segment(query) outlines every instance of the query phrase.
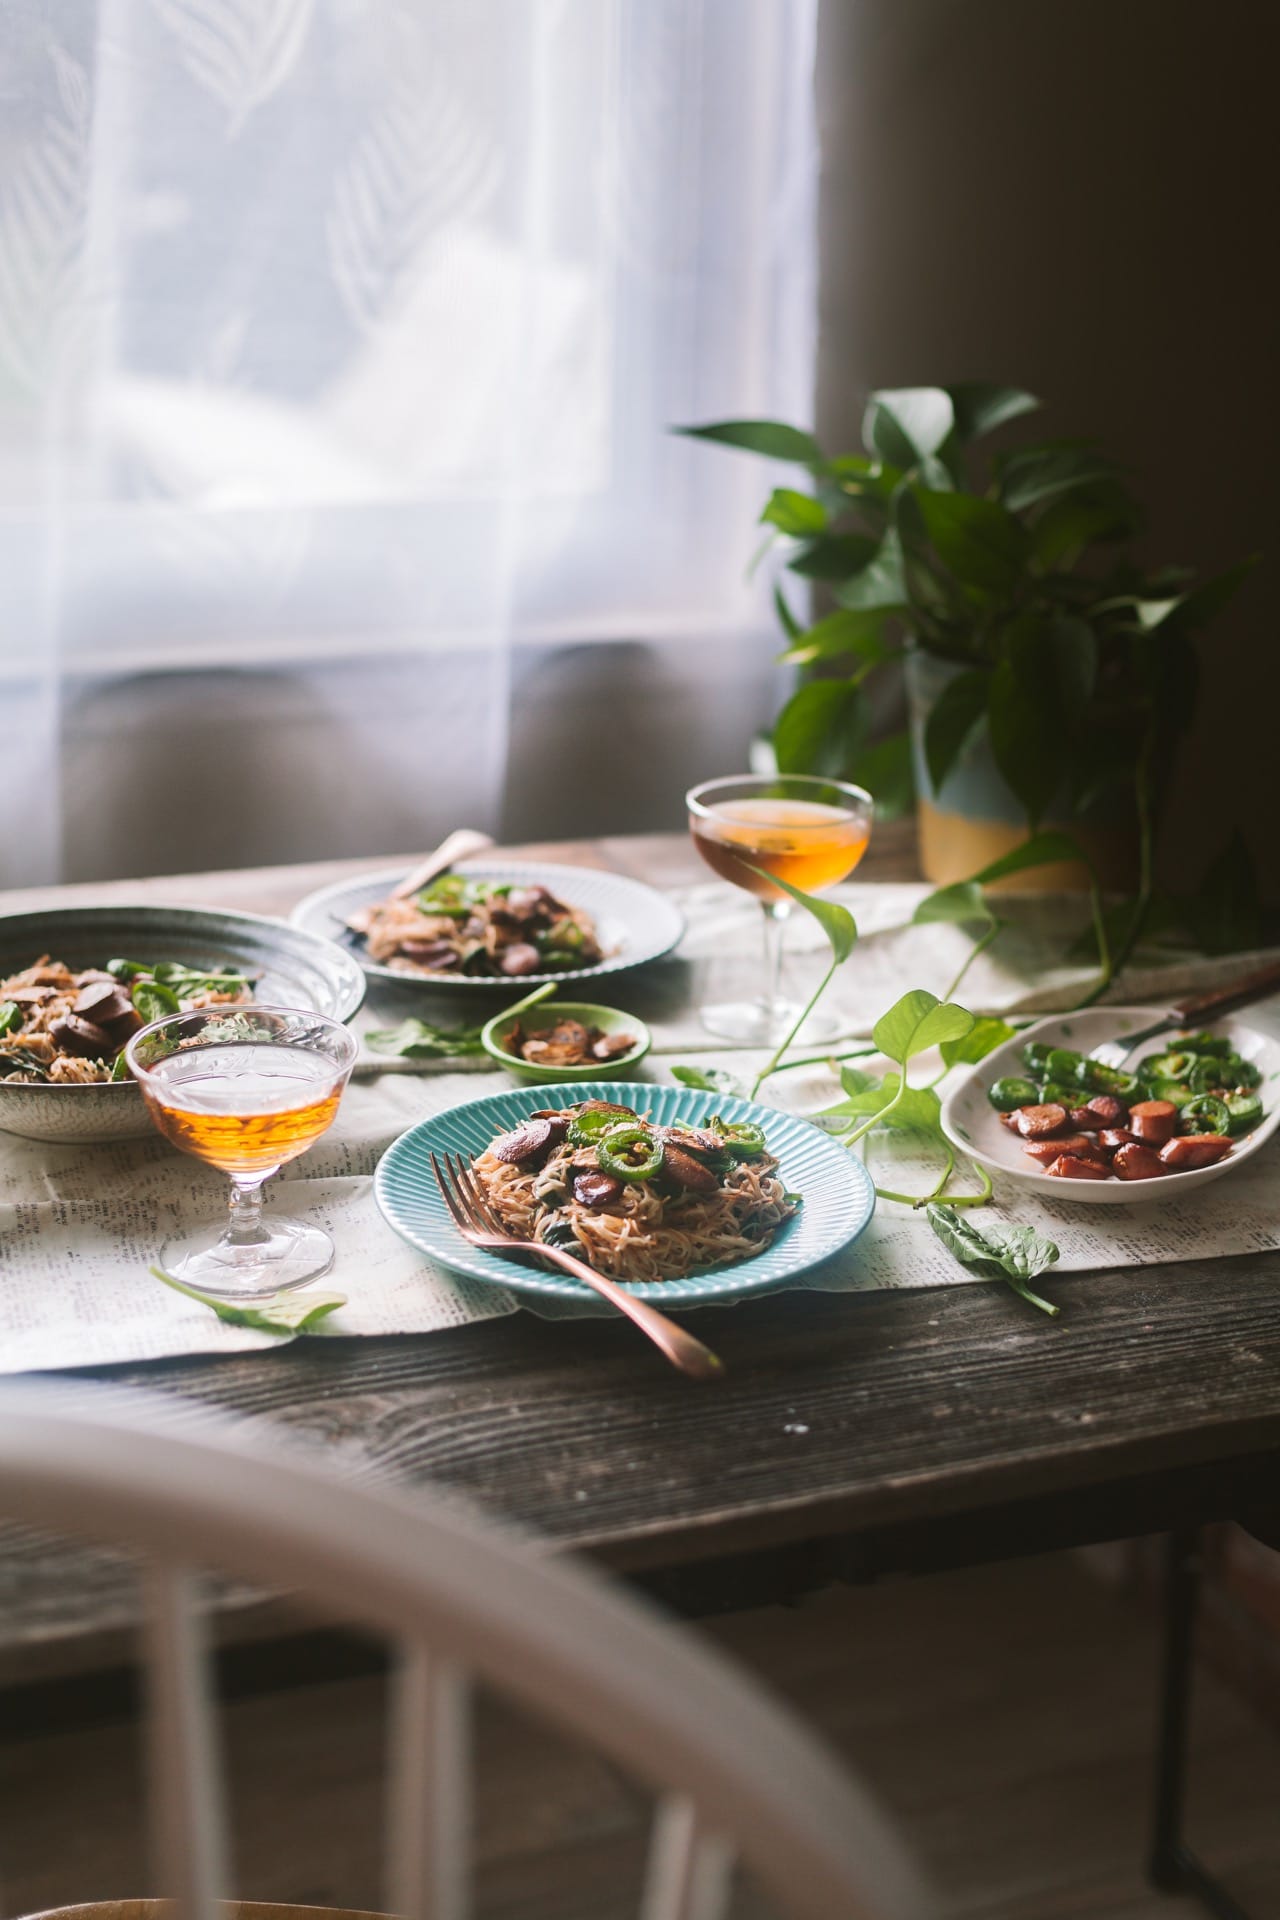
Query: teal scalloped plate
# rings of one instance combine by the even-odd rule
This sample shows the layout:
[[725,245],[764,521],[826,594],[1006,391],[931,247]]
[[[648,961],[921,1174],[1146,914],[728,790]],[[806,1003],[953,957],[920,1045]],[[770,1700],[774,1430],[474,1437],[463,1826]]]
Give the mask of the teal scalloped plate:
[[561,1107],[586,1099],[616,1100],[648,1113],[656,1124],[696,1123],[715,1110],[729,1120],[750,1120],[764,1127],[788,1188],[803,1195],[800,1208],[761,1256],[680,1279],[631,1286],[636,1297],[676,1307],[745,1296],[781,1286],[850,1245],[865,1229],[875,1210],[875,1187],[863,1163],[806,1120],[750,1101],[678,1087],[603,1082],[515,1089],[465,1103],[417,1124],[391,1145],[377,1168],[374,1193],[385,1219],[408,1243],[454,1270],[517,1291],[567,1301],[586,1301],[595,1297],[576,1280],[471,1247],[455,1230],[431,1173],[429,1152],[453,1151],[474,1158],[498,1134],[517,1125],[534,1110]]

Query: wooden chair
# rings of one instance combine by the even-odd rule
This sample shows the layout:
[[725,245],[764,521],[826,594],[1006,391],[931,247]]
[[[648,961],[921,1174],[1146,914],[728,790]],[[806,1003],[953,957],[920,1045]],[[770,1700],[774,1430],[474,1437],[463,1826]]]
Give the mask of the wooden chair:
[[[142,1561],[150,1828],[156,1886],[174,1900],[173,1920],[218,1920],[218,1896],[225,1893],[224,1830],[198,1598],[199,1574],[217,1570],[270,1589],[294,1591],[387,1638],[395,1648],[385,1901],[408,1920],[469,1920],[468,1721],[471,1682],[482,1681],[616,1761],[656,1795],[640,1920],[722,1920],[736,1857],[795,1920],[916,1920],[937,1910],[867,1795],[800,1724],[716,1653],[597,1575],[439,1501],[409,1500],[342,1481],[289,1453],[276,1433],[173,1403],[98,1387],[26,1380],[0,1385],[0,1515],[127,1549]],[[87,1919],[149,1920],[155,1908],[146,1902],[68,1910]],[[247,1905],[222,1909],[248,1920],[273,1920],[282,1910]]]

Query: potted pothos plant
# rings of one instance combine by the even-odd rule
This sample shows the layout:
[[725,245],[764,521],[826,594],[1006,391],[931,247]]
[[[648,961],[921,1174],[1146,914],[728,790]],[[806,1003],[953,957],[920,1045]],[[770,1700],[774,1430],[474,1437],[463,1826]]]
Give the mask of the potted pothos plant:
[[[873,392],[864,415],[861,452],[828,455],[809,432],[775,421],[735,420],[682,428],[681,432],[790,464],[802,478],[773,488],[760,517],[781,560],[775,602],[800,683],[776,719],[772,742],[779,770],[845,776],[868,786],[885,814],[917,804],[924,872],[944,884],[1039,864],[1017,851],[1030,842],[1076,856],[1092,881],[1132,876],[1140,899],[1150,899],[1152,838],[1174,741],[1195,708],[1197,661],[1193,637],[1231,598],[1252,561],[1204,581],[1180,566],[1145,571],[1128,550],[1142,517],[1118,464],[1091,441],[1054,439],[984,449],[985,436],[1038,410],[1037,397],[1013,387],[970,383]],[[869,740],[870,698],[878,678],[905,667],[910,727],[884,740]],[[821,617],[805,622],[785,576],[824,589]]]

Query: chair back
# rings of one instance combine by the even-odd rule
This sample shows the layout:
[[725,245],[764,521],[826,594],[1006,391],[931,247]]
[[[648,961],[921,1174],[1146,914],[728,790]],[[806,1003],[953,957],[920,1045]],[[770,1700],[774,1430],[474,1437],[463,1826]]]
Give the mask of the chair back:
[[394,1649],[385,1899],[406,1920],[470,1920],[470,1718],[472,1686],[481,1681],[613,1759],[653,1792],[655,1811],[639,1920],[723,1920],[734,1860],[742,1860],[794,1920],[919,1920],[936,1910],[871,1798],[799,1722],[712,1650],[597,1573],[440,1499],[407,1498],[343,1481],[282,1445],[278,1432],[257,1423],[232,1422],[181,1402],[42,1380],[0,1385],[0,1515],[127,1549],[142,1561],[150,1824],[156,1886],[176,1903],[174,1920],[218,1920],[218,1899],[228,1891],[224,1821],[199,1593],[201,1575],[215,1570],[267,1588],[295,1592],[386,1638]]

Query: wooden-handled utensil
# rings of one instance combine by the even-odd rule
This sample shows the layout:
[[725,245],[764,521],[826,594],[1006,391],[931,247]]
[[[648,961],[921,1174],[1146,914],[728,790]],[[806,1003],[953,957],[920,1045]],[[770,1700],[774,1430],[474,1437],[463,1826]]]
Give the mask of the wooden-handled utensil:
[[392,898],[399,899],[411,897],[455,864],[493,846],[494,842],[491,837],[477,830],[463,828],[454,831],[431,853],[414,866],[392,891]]
[[1192,1028],[1228,1013],[1234,1012],[1280,990],[1280,962],[1271,964],[1237,980],[1196,995],[1171,1008],[1166,1015],[1139,1032],[1124,1035],[1120,1041],[1107,1043],[1093,1049],[1091,1057],[1106,1065],[1121,1067],[1138,1046],[1166,1032]]

